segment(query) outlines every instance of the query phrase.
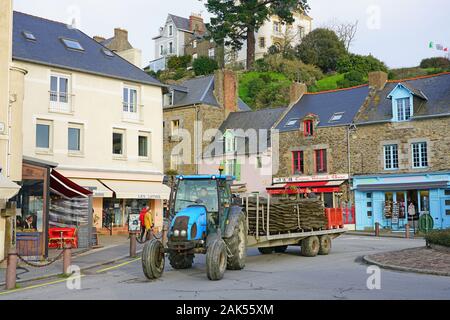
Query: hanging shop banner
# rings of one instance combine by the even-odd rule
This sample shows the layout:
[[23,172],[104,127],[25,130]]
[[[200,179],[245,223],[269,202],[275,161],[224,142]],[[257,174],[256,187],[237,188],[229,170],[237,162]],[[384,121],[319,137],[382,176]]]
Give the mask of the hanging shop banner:
[[273,180],[273,184],[285,183],[296,182],[301,182],[322,181],[327,181],[342,180],[346,180],[350,179],[348,174],[334,174],[332,175],[327,175],[305,176],[294,176],[290,177],[274,178]]

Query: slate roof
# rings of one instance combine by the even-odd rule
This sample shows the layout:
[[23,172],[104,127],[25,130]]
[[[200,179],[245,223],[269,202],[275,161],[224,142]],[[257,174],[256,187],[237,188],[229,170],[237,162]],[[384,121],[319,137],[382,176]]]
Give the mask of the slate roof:
[[167,15],[171,18],[175,25],[177,29],[186,31],[190,31],[190,20],[186,18],[178,16],[171,14]]
[[[299,130],[302,119],[311,114],[317,115],[319,119],[318,127],[341,126],[351,124],[355,116],[363,104],[369,93],[369,85],[365,85],[357,87],[313,94],[311,93],[305,94],[289,111],[283,118],[277,126],[277,129],[283,132]],[[330,121],[334,114],[343,112],[342,118],[337,121]],[[286,126],[293,119],[298,120],[296,124],[292,126]]]
[[[161,83],[147,74],[142,70],[115,54],[114,57],[108,57],[102,51],[105,47],[78,29],[71,29],[65,24],[26,14],[19,12],[14,12],[13,25],[13,59],[23,61],[41,64],[49,66],[78,71],[140,83],[159,86],[165,86]],[[67,49],[60,39],[65,38],[78,41],[85,50],[81,52],[76,50]],[[23,35],[24,30],[33,33],[36,38],[36,41],[27,40]]]
[[399,83],[411,90],[418,98],[414,100],[414,114],[412,120],[416,117],[429,116],[436,116],[450,113],[450,72],[437,75],[424,77],[415,79],[395,81],[389,81],[383,89],[379,91],[373,92],[366,102],[360,113],[355,120],[355,123],[360,124],[366,122],[382,122],[391,121],[393,117],[392,110],[392,100],[388,98],[389,95]]
[[[199,77],[185,81],[179,85],[171,85],[169,86],[171,90],[175,90],[177,94],[175,94],[174,99],[174,104],[170,106],[164,106],[165,109],[192,105],[197,104],[206,104],[211,106],[220,107],[220,105],[215,97],[214,92],[214,75]],[[238,101],[238,106],[239,110],[243,111],[247,111],[251,110],[249,106],[239,98]]]

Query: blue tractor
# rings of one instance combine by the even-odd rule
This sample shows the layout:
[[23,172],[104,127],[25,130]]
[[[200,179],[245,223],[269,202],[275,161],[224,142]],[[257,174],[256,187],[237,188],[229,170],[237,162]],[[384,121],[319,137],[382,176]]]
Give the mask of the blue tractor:
[[240,270],[244,268],[247,248],[247,230],[246,215],[241,206],[235,202],[230,189],[234,177],[221,175],[214,175],[179,176],[172,190],[169,203],[169,214],[171,218],[167,246],[155,238],[145,245],[142,256],[142,265],[145,276],[149,279],[156,279],[162,276],[164,270],[166,254],[171,265],[175,269],[186,269],[192,267],[195,254],[206,254],[206,263],[207,275],[210,280],[221,280],[226,269],[233,270]]

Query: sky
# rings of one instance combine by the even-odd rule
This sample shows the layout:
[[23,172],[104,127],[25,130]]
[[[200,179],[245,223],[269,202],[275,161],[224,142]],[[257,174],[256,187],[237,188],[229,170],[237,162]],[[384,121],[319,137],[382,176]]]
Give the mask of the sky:
[[[313,19],[313,28],[321,27],[328,24],[334,19],[344,22],[352,22],[359,21],[359,27],[354,44],[350,49],[351,52],[364,55],[371,54],[383,61],[391,68],[418,66],[423,57],[444,56],[443,52],[428,48],[430,40],[450,48],[450,1],[444,0],[307,0],[311,8],[309,14]],[[14,9],[23,12],[62,22],[70,22],[75,16],[77,23],[77,27],[91,36],[99,35],[108,38],[112,36],[115,26],[129,30],[129,40],[134,47],[142,50],[144,67],[154,56],[154,42],[151,38],[158,34],[159,27],[163,25],[169,13],[187,17],[192,13],[201,13],[207,21],[210,16],[201,0],[168,0],[162,1],[146,0],[14,0]]]

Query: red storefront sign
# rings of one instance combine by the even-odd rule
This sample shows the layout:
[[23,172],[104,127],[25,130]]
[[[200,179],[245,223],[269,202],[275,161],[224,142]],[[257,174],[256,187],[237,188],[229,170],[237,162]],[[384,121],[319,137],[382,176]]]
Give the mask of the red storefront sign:
[[306,193],[308,188],[315,193],[327,193],[340,192],[340,185],[344,182],[342,181],[333,182],[327,181],[317,181],[315,182],[293,183],[288,183],[285,185],[279,187],[269,188],[267,190],[268,193],[272,195],[289,194],[299,194]]

